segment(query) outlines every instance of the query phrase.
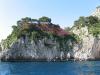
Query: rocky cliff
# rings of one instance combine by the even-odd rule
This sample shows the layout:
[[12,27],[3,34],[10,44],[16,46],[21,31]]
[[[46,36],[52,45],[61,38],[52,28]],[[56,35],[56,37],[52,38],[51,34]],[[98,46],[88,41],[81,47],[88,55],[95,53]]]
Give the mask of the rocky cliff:
[[100,11],[99,10],[100,8],[98,7],[97,6],[96,10],[92,16],[85,17],[81,17],[76,21],[74,22],[74,26],[71,28],[69,29],[68,27],[69,32],[67,32],[61,28],[59,27],[61,26],[51,23],[51,19],[47,17],[43,17],[38,20],[36,19],[32,19],[27,17],[22,19],[17,22],[17,26],[13,26],[13,30],[11,34],[6,39],[1,42],[1,48],[0,50],[2,50],[0,53],[0,59],[3,60],[24,60],[41,61],[45,61],[43,60],[50,61],[57,61],[57,60],[61,61],[70,59],[81,60],[95,60],[100,59],[100,21],[99,16],[98,16]]
[[19,21],[18,20],[18,24],[17,26],[13,26],[13,30],[11,35],[8,36],[6,40],[4,40],[1,42],[2,52],[1,51],[0,56],[1,60],[22,60],[43,61],[45,60],[50,61],[56,61],[67,60],[68,58],[67,53],[68,55],[68,52],[72,50],[73,46],[72,46],[73,44],[72,43],[77,41],[74,37],[74,35],[69,33],[70,32],[67,32],[60,28],[60,26],[53,24],[49,22],[41,22],[41,21],[39,22],[35,20],[35,22],[31,18],[29,21],[29,18],[24,18],[24,21],[23,19]]
[[80,42],[79,43],[74,45],[73,52],[74,52],[73,55],[74,53],[74,58],[81,60],[94,59],[100,59],[100,37],[95,37],[91,34],[89,34],[88,27],[83,27],[79,29],[74,28],[73,31],[74,33],[80,37]]
[[99,18],[100,20],[100,6],[98,6],[97,8],[96,6],[96,10],[92,13],[92,16],[95,16]]
[[50,61],[60,60],[58,61],[62,60],[66,60],[67,59],[67,55],[68,51],[72,49],[71,46],[72,46],[70,38],[69,40],[65,42],[65,40],[62,44],[62,46],[60,46],[61,44],[57,41],[53,39],[55,38],[47,39],[49,38],[44,38],[39,40],[35,40],[29,41],[29,40],[28,36],[27,39],[25,39],[21,38],[17,40],[17,41],[13,43],[11,47],[8,49],[4,49],[6,50],[2,51],[1,58],[3,60],[31,60],[35,61],[33,60],[41,61],[45,60]]
[[74,25],[71,31],[75,34],[79,36],[80,39],[78,40],[80,40],[79,43],[74,45],[73,51],[74,53],[73,52],[74,58],[82,60],[93,59],[97,59],[95,60],[100,59],[100,6],[98,6],[94,12],[93,12],[91,16],[87,17],[80,17],[79,20],[75,21],[74,24]]

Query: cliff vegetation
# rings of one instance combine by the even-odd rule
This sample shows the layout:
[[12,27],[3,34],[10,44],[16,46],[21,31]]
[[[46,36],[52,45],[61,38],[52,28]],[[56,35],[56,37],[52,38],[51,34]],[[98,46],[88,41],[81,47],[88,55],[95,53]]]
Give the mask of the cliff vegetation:
[[78,30],[79,29],[83,27],[88,27],[88,31],[90,35],[91,34],[95,37],[97,37],[100,33],[100,19],[97,19],[99,18],[94,16],[90,16],[88,17],[80,17],[78,20],[77,19],[74,23],[73,29],[75,26]]
[[55,24],[52,23],[51,20],[52,22],[51,18],[49,18],[44,16],[38,19],[34,19],[27,17],[20,19],[22,20],[17,21],[17,25],[14,25],[12,26],[13,30],[11,34],[7,37],[8,38],[2,41],[3,43],[4,48],[10,48],[12,44],[18,40],[20,38],[26,39],[27,36],[30,40],[29,41],[35,40],[33,41],[40,40],[46,37],[46,38],[50,39],[48,38],[53,38],[55,40],[59,42],[60,46],[62,46],[64,42],[68,41],[70,39],[73,41],[77,41],[77,36],[74,34],[68,31],[66,31],[61,28],[60,27],[59,25]]

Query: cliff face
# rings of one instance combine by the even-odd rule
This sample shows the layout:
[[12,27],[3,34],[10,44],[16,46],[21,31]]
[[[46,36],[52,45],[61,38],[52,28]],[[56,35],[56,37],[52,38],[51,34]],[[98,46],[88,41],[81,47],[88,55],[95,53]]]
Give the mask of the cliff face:
[[[11,35],[8,36],[7,39],[6,39],[1,42],[2,52],[1,51],[0,56],[1,60],[49,60],[53,61],[58,60],[65,60],[67,59],[67,55],[70,49],[70,51],[71,51],[73,47],[72,41],[73,42],[77,41],[76,40],[73,36],[74,35],[69,34],[69,33],[64,31],[59,25],[53,24],[49,21],[51,21],[51,19],[46,17],[41,17],[43,18],[39,18],[41,19],[39,20],[28,18],[21,19],[21,20],[17,22],[17,26],[13,26],[13,30],[11,34]],[[48,22],[45,22],[46,21]]]
[[45,60],[49,61],[62,60],[66,60],[71,58],[72,57],[77,60],[81,60],[96,59],[100,59],[100,37],[94,37],[93,35],[89,34],[88,29],[88,27],[83,27],[79,29],[73,28],[72,30],[75,34],[79,36],[80,40],[78,43],[73,42],[70,38],[69,40],[65,42],[64,40],[61,47],[61,45],[58,41],[53,38],[49,38],[49,39],[46,37],[42,39],[34,40],[29,41],[31,40],[26,36],[26,39],[21,38],[17,40],[13,43],[9,49],[6,49],[2,51],[0,55],[1,55],[1,59],[4,60],[39,60],[37,61],[42,60],[40,61]]
[[7,39],[3,40],[1,43],[1,48],[0,50],[2,50],[0,53],[0,59],[3,60],[40,60],[44,60],[53,61],[60,60],[75,59],[77,60],[100,59],[100,21],[99,17],[100,13],[100,7],[98,7],[92,16],[86,17],[80,17],[78,20],[74,22],[74,26],[70,29],[70,32],[67,32],[61,28],[60,27],[59,25],[53,24],[51,23],[51,19],[47,17],[43,17],[38,20],[37,19],[25,18],[22,19],[17,22],[17,26],[13,26],[13,30],[11,34],[11,35],[8,36]]
[[75,28],[74,27],[72,31],[77,35],[80,37],[80,42],[77,44],[75,44],[73,50],[74,58],[83,60],[92,59],[100,59],[100,37],[98,36],[99,37],[95,37],[91,34],[89,34],[88,29],[88,27],[83,27],[79,29]]
[[97,8],[96,6],[96,10],[92,13],[92,16],[95,16],[99,18],[100,20],[100,6],[98,6]]
[[40,59],[41,61],[44,60],[51,61],[60,60],[58,61],[62,60],[66,60],[67,59],[67,55],[70,49],[71,51],[72,47],[72,44],[70,39],[67,41],[62,43],[62,46],[59,45],[61,45],[58,41],[54,40],[54,38],[49,39],[47,38],[46,37],[40,40],[35,40],[29,41],[29,39],[27,36],[26,39],[21,38],[17,40],[17,41],[13,43],[11,47],[8,49],[3,50],[1,53],[1,59],[4,60],[34,60],[32,61],[37,60],[39,61]]
[[55,38],[52,38],[54,37],[48,39],[47,37],[43,38],[44,39],[32,40],[30,41],[29,37],[26,36],[26,39],[21,38],[17,40],[13,43],[9,49],[6,49],[1,52],[1,59],[4,60],[39,60],[37,61],[42,60],[40,61],[45,60],[49,61],[64,60],[71,59],[72,57],[77,60],[83,60],[94,59],[92,60],[96,59],[100,59],[100,39],[99,37],[95,37],[91,34],[89,34],[88,29],[88,27],[83,27],[79,29],[75,28],[72,29],[72,32],[79,36],[80,40],[78,43],[74,42],[70,39],[66,41],[63,41],[62,43],[62,47],[59,41],[55,40]]
[[77,21],[76,22],[75,27],[73,27],[72,32],[77,35],[78,35],[80,39],[79,43],[74,45],[73,52],[74,58],[83,60],[86,59],[100,59],[100,6],[98,6],[95,11],[94,11],[90,17],[79,17],[81,18]]

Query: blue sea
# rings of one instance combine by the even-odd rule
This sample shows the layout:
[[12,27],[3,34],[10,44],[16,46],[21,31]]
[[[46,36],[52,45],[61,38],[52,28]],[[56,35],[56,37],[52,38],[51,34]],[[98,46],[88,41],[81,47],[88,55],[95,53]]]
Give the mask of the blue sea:
[[0,62],[0,75],[100,75],[100,61],[74,61],[76,62],[72,61],[69,61],[65,62]]

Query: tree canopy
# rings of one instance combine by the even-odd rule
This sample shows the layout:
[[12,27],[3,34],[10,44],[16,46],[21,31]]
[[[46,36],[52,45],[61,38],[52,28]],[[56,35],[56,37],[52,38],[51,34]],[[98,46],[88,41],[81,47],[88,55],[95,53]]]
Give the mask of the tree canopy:
[[73,27],[81,28],[82,27],[87,26],[88,28],[89,33],[95,35],[93,36],[98,36],[99,33],[100,35],[100,21],[97,17],[93,16],[88,16],[90,17],[81,17],[77,20],[74,22],[74,26]]
[[43,22],[47,22],[51,23],[51,18],[49,18],[44,16],[38,19],[40,20],[38,21]]

